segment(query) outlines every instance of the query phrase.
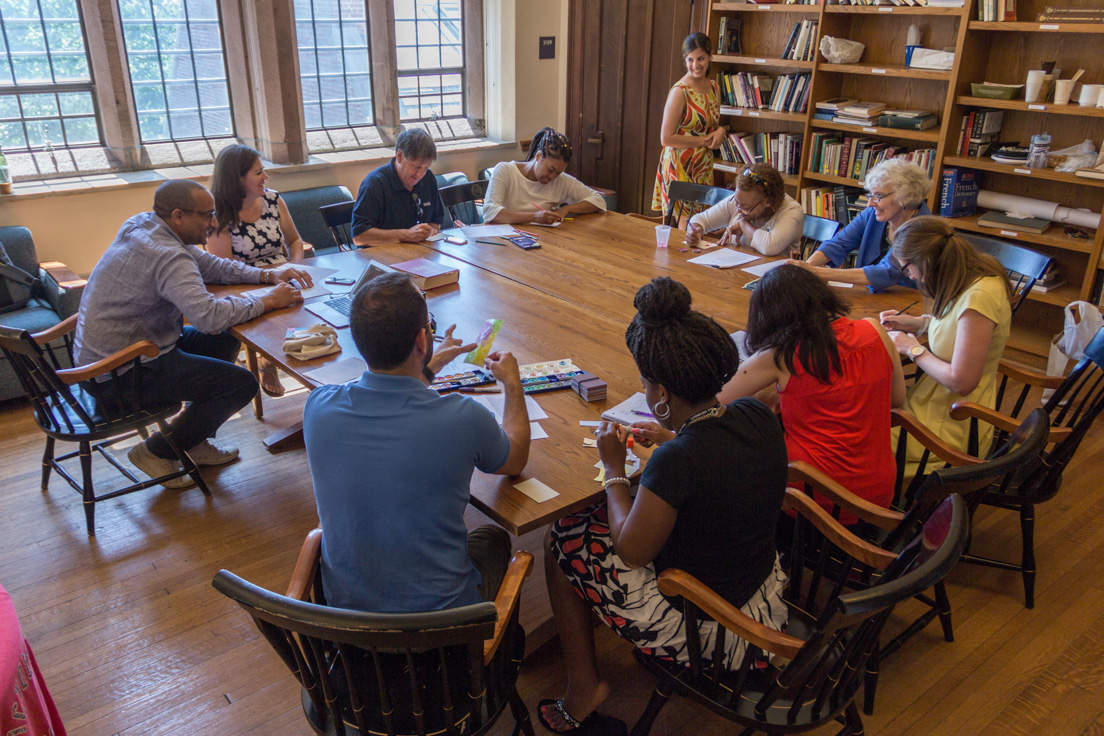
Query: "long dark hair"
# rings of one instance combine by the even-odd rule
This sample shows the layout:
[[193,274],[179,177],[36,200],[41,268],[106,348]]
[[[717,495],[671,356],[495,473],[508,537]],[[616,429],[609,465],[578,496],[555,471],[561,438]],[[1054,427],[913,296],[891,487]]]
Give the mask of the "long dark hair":
[[214,199],[218,232],[237,227],[240,223],[239,214],[243,204],[245,195],[242,179],[250,170],[260,157],[259,152],[247,146],[235,144],[224,148],[217,156],[210,182],[210,189]]
[[660,277],[641,287],[633,299],[637,312],[626,331],[626,342],[642,376],[650,382],[664,386],[670,393],[693,406],[715,395],[735,373],[739,365],[739,357],[734,343],[725,330],[711,318],[691,309],[691,294],[684,285],[667,277]]
[[799,266],[783,265],[772,270],[762,277],[752,294],[749,307],[747,347],[754,352],[767,348],[775,350],[774,363],[780,368],[784,366],[793,375],[796,363],[822,383],[828,384],[832,375],[840,373],[842,368],[832,322],[849,314],[850,308],[819,277]]
[[543,156],[561,160],[565,163],[570,162],[572,155],[572,146],[567,136],[550,127],[544,127],[533,136],[526,156],[525,161],[533,160],[538,152]]

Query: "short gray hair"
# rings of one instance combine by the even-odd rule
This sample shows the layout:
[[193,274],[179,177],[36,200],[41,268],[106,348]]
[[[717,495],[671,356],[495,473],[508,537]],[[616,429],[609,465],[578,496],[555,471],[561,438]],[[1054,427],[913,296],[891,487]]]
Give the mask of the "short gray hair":
[[931,181],[925,169],[902,158],[892,158],[883,161],[868,172],[865,179],[865,187],[869,192],[873,188],[888,189],[894,192],[900,205],[907,209],[917,208],[927,197],[931,188]]
[[156,189],[153,204],[153,211],[160,217],[167,220],[175,209],[189,210],[193,208],[195,201],[195,194],[199,191],[207,191],[204,186],[195,181],[186,179],[167,180]]
[[401,152],[405,158],[414,161],[436,160],[437,156],[436,146],[432,138],[425,130],[418,128],[410,128],[400,133],[396,141],[396,150]]

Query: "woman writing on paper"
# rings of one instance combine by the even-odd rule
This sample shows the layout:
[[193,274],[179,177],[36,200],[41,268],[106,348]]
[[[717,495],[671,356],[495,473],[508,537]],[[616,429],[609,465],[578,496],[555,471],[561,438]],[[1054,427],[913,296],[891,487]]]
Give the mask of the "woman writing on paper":
[[781,174],[769,164],[759,163],[746,167],[737,178],[733,196],[692,217],[687,227],[686,244],[696,245],[704,234],[723,229],[719,245],[728,243],[750,247],[764,255],[772,256],[782,254],[801,241],[804,219],[804,214],[800,204],[785,192]]
[[[268,267],[303,258],[305,244],[299,235],[286,205],[277,192],[264,187],[268,178],[258,151],[243,145],[232,145],[223,149],[217,156],[211,180],[211,191],[215,201],[216,230],[208,237],[207,250],[217,256],[239,260],[253,266]],[[276,364],[261,356],[259,366],[261,387],[269,396],[278,397],[284,394]]]
[[[932,301],[932,313],[917,317],[886,311],[880,316],[900,354],[911,359],[924,373],[909,390],[903,408],[955,449],[967,451],[969,422],[950,419],[951,406],[962,399],[994,408],[997,388],[996,371],[1009,335],[1011,316],[1011,287],[1005,270],[993,256],[980,253],[959,235],[949,223],[935,216],[915,218],[897,230],[891,251],[905,273],[916,281],[922,294]],[[909,443],[906,476],[914,475],[923,449],[918,442]],[[992,437],[992,426],[980,422],[979,455],[986,456]],[[916,337],[927,333],[926,347]]]
[[[626,341],[638,368],[650,411],[675,436],[652,452],[634,499],[625,472],[627,434],[618,424],[604,423],[598,433],[598,447],[605,474],[606,501],[558,521],[551,529],[546,564],[546,581],[565,659],[567,686],[563,699],[543,701],[538,706],[538,719],[550,730],[561,733],[619,732],[595,710],[610,696],[610,687],[598,674],[591,621],[591,609],[620,636],[652,655],[686,662],[686,642],[681,607],[658,592],[657,573],[674,566],[689,572],[758,622],[780,631],[788,615],[781,598],[786,578],[777,561],[774,532],[786,485],[786,452],[781,426],[766,406],[753,399],[739,399],[725,406],[715,396],[739,365],[735,346],[723,328],[710,318],[691,309],[691,296],[686,287],[668,278],[655,278],[634,296],[637,313],[626,332]],[[725,640],[724,665],[734,670],[744,658],[746,642],[733,635]],[[718,626],[712,621],[700,626],[702,651],[712,651]]]
[[[834,290],[808,271],[788,264],[766,273],[751,295],[748,316],[747,347],[754,352],[717,396],[722,403],[775,386],[778,392],[789,460],[807,462],[858,496],[879,506],[888,507],[893,499],[896,468],[890,437],[891,409],[903,405],[906,391],[901,363],[889,335],[875,319],[854,320],[847,317],[849,309]],[[845,512],[840,522],[852,525],[856,520]]]
[[602,195],[564,172],[572,157],[572,148],[567,137],[551,128],[546,127],[537,132],[532,139],[526,159],[521,162],[502,162],[494,167],[483,206],[483,222],[499,224],[532,223],[551,225],[559,223],[565,216],[606,211],[606,204]]
[[[822,279],[867,286],[872,292],[878,292],[895,284],[915,288],[915,283],[899,269],[890,254],[890,245],[895,232],[913,217],[931,214],[925,202],[931,187],[931,181],[923,168],[898,157],[883,161],[869,171],[865,179],[865,186],[869,195],[868,206],[834,237],[825,242],[806,261],[794,260],[790,262],[810,270]],[[849,253],[857,250],[856,267],[847,269],[839,268]]]
[[710,38],[704,33],[694,32],[683,41],[682,52],[687,73],[670,89],[664,108],[660,141],[663,148],[660,158],[651,207],[666,214],[669,210],[668,188],[671,181],[685,181],[707,185],[713,185],[713,150],[719,148],[726,132],[719,125],[720,108],[718,84],[708,77],[712,47]]

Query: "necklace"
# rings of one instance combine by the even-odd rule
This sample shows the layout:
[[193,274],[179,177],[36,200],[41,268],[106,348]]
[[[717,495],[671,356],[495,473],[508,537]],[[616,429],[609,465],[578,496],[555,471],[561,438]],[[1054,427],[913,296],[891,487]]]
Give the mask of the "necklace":
[[723,405],[717,404],[690,416],[678,431],[679,434],[689,426],[697,422],[720,415],[724,409]]

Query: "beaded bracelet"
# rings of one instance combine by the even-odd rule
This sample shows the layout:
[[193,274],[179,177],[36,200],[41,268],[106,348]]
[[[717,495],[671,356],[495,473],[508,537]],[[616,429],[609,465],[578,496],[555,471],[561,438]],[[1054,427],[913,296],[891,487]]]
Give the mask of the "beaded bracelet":
[[631,481],[625,477],[611,477],[605,479],[603,483],[604,489],[608,490],[611,484],[622,484],[626,486],[631,486]]

